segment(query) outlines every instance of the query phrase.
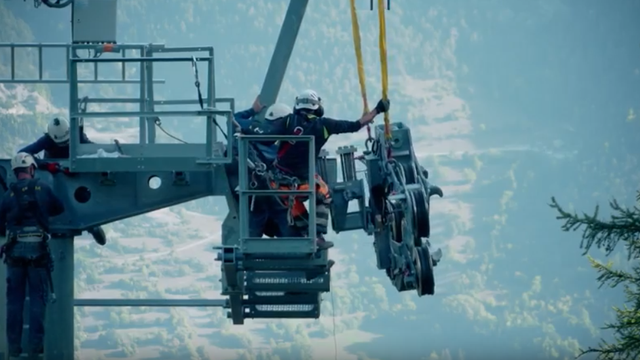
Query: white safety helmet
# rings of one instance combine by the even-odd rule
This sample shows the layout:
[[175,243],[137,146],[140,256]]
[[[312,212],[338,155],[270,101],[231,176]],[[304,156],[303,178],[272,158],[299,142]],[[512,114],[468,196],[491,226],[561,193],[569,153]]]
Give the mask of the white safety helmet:
[[20,169],[23,168],[27,168],[31,166],[35,166],[35,160],[32,155],[31,155],[27,153],[21,152],[17,154],[11,159],[11,166],[12,170]]
[[297,110],[302,109],[317,110],[322,104],[321,99],[318,95],[314,90],[309,89],[303,91],[297,96],[295,100],[295,104],[294,108]]
[[61,145],[68,143],[70,136],[70,127],[69,123],[67,119],[60,117],[52,119],[48,126],[47,132],[51,139],[58,144]]
[[277,103],[270,106],[267,110],[265,115],[265,119],[269,121],[273,121],[278,119],[283,118],[291,114],[292,114],[292,110],[287,104]]

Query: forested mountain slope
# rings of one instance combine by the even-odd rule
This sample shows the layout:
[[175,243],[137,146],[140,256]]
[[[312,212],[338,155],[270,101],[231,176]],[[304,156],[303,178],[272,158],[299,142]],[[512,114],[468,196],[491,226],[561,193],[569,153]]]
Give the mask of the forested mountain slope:
[[[119,356],[132,358],[303,359],[333,358],[333,311],[340,359],[513,359],[572,359],[578,349],[608,335],[597,328],[611,317],[609,309],[623,300],[619,292],[599,290],[586,260],[579,255],[577,235],[561,233],[548,204],[551,194],[575,208],[587,210],[613,196],[629,204],[640,180],[637,150],[633,145],[640,128],[635,115],[640,103],[639,40],[628,37],[636,28],[637,1],[621,0],[614,5],[603,2],[475,0],[461,2],[405,0],[393,2],[387,25],[391,83],[392,119],[411,124],[418,155],[446,196],[433,201],[434,244],[442,247],[446,257],[438,267],[437,296],[424,298],[395,292],[382,272],[376,271],[371,240],[358,232],[335,235],[333,295],[327,295],[323,316],[319,321],[256,321],[242,327],[231,327],[220,310],[95,309],[77,311],[77,345],[84,357]],[[219,291],[219,271],[208,248],[219,241],[219,226],[226,209],[206,199],[108,226],[113,240],[103,249],[83,240],[77,248],[76,285],[79,296],[180,297],[215,297]],[[162,42],[170,46],[215,45],[217,96],[235,97],[238,105],[248,107],[261,85],[286,7],[287,1],[122,0],[119,4],[119,41],[137,43]],[[313,88],[321,94],[329,116],[356,118],[361,110],[347,1],[311,2],[279,100],[290,103],[298,90]],[[45,121],[67,105],[66,86],[0,86],[0,143],[5,156],[42,132]],[[30,2],[11,1],[0,3],[0,41],[68,42],[70,12],[31,8]],[[380,95],[377,40],[377,16],[365,2],[359,3],[370,103]],[[190,67],[159,67],[156,75],[168,82],[157,89],[160,98],[196,97]],[[108,142],[114,137],[128,142],[135,140],[134,121],[88,121],[89,136]],[[200,139],[201,123],[163,119],[167,129],[190,142]],[[135,96],[135,87],[82,87],[89,96]],[[331,151],[341,144],[364,144],[365,132],[333,138],[327,146]],[[47,61],[48,72],[63,76],[61,59]],[[7,77],[7,52],[0,51],[0,77]],[[22,64],[33,64],[33,58],[23,55]],[[625,266],[622,256],[616,264]]]

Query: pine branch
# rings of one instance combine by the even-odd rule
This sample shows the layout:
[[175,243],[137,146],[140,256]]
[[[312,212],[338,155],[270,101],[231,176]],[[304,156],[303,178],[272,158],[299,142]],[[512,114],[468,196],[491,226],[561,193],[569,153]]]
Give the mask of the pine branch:
[[[640,258],[640,208],[636,206],[630,209],[622,206],[616,200],[612,200],[609,204],[614,213],[609,221],[598,220],[599,206],[597,206],[592,216],[585,213],[580,216],[576,213],[570,213],[564,210],[558,203],[554,197],[552,197],[550,207],[556,209],[559,215],[556,218],[565,222],[562,226],[562,231],[576,231],[584,227],[580,247],[585,250],[583,254],[587,254],[591,247],[595,245],[598,248],[604,248],[608,256],[612,253],[619,242],[624,242],[628,252],[628,259]],[[637,196],[640,200],[640,191]]]
[[[630,271],[614,270],[611,261],[605,264],[599,262],[589,256],[589,262],[598,274],[597,280],[602,288],[605,284],[613,288],[623,283],[626,303],[622,308],[613,307],[616,317],[615,322],[605,324],[602,330],[613,330],[614,340],[610,343],[602,339],[597,347],[581,350],[580,357],[586,354],[596,354],[598,360],[640,360],[640,265],[634,265]],[[629,260],[640,258],[640,211],[639,204],[630,209],[620,206],[616,200],[612,200],[609,205],[614,212],[609,221],[603,221],[598,219],[599,206],[592,215],[571,213],[565,211],[553,197],[550,206],[558,211],[557,219],[564,220],[562,231],[574,231],[583,228],[582,241],[580,245],[586,255],[594,244],[597,248],[604,248],[608,256],[613,252],[617,244],[622,241],[625,245]],[[640,202],[640,190],[635,198]]]
[[601,263],[589,256],[588,255],[588,259],[591,265],[599,274],[597,280],[600,284],[600,288],[603,286],[608,284],[612,289],[622,283],[633,283],[636,278],[631,274],[624,271],[619,270],[615,270],[612,268],[613,264],[610,260],[607,264]]

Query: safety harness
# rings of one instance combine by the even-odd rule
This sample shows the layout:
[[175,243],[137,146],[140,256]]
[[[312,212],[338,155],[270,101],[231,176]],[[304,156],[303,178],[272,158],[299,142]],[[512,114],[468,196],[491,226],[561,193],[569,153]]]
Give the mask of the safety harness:
[[[250,161],[249,166],[252,170],[251,177],[251,181],[249,185],[250,189],[257,189],[260,185],[260,177],[263,183],[272,190],[278,190],[284,186],[292,190],[297,190],[300,184],[300,180],[296,177],[287,175],[282,171],[273,165],[268,165],[260,159],[256,157],[252,159],[251,158],[257,155],[257,151],[249,152]],[[281,206],[288,209],[287,216],[289,225],[294,225],[294,218],[292,213],[295,196],[292,194],[287,196],[288,201],[284,201],[280,195],[275,195],[274,197]],[[250,210],[253,211],[255,203],[255,196],[253,196],[251,200]]]
[[[9,187],[12,196],[18,204],[9,215],[9,221],[15,226],[9,233],[7,237],[7,242],[3,247],[4,262],[9,266],[25,267],[46,268],[47,279],[52,301],[55,301],[55,294],[54,287],[51,275],[54,269],[54,264],[47,241],[49,240],[49,230],[48,221],[41,210],[37,198],[36,191],[39,191],[38,179],[30,179],[26,185],[20,186],[16,183],[12,183]],[[11,255],[13,249],[17,243],[22,241],[29,242],[37,242],[42,246],[43,254],[34,258],[16,257]],[[37,226],[30,226],[24,225],[24,221],[28,219],[35,219]]]

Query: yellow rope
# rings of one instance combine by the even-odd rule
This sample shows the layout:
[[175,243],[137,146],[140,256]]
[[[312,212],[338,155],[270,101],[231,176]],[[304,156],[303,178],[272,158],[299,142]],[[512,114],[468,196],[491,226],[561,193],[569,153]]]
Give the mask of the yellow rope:
[[[388,81],[387,60],[386,37],[385,5],[384,0],[378,0],[379,31],[379,45],[381,69],[382,93],[382,98],[387,101],[388,98]],[[391,135],[389,113],[385,111],[384,115],[385,137],[387,140],[391,140]]]
[[360,87],[363,103],[363,115],[369,112],[367,97],[365,78],[365,72],[363,63],[363,59],[361,47],[361,41],[358,18],[356,9],[355,0],[350,0],[351,7],[352,30],[354,43],[354,47],[356,56],[357,64],[358,75]]

